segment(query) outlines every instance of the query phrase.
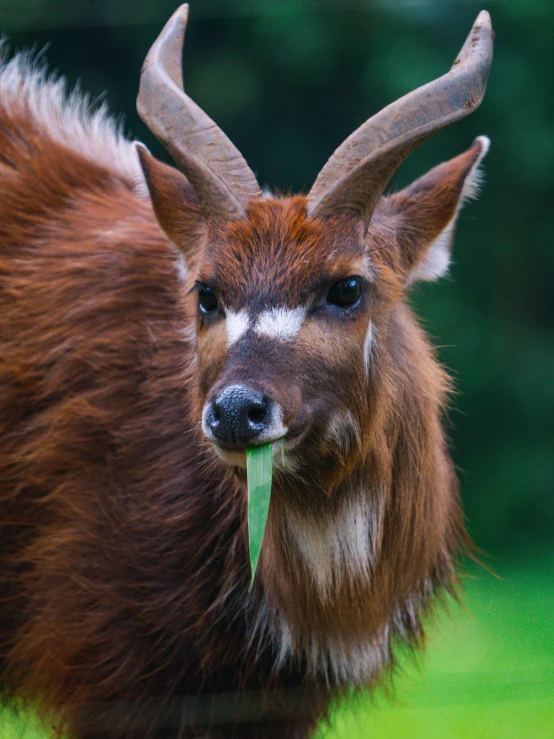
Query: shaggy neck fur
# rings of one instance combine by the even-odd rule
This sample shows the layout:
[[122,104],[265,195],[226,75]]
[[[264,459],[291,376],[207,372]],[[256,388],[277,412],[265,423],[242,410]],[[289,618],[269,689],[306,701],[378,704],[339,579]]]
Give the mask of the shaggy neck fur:
[[[360,685],[374,680],[390,656],[391,642],[396,637],[415,644],[421,637],[421,616],[435,590],[452,585],[454,555],[464,543],[462,520],[457,502],[457,485],[439,421],[449,382],[435,361],[424,337],[404,307],[392,316],[388,333],[381,331],[381,341],[391,341],[392,357],[376,350],[369,380],[368,395],[371,400],[370,423],[364,427],[353,411],[343,425],[340,463],[335,459],[321,475],[277,476],[261,569],[265,597],[263,614],[269,631],[279,646],[279,660],[303,658],[311,675],[333,683],[352,682]],[[397,366],[387,384],[379,377],[392,369],[396,351],[415,360]]]

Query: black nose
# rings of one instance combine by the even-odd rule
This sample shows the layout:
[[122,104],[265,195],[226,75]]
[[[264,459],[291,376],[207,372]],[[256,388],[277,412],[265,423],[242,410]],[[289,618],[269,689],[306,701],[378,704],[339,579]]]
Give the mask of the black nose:
[[215,438],[223,444],[241,448],[256,442],[269,427],[271,414],[269,402],[257,391],[244,385],[233,385],[226,388],[212,400],[206,414],[205,421]]

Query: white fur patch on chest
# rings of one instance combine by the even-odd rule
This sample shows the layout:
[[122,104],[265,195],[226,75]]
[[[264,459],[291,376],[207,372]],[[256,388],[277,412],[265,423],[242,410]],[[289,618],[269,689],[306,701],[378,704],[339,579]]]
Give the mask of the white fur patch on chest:
[[378,675],[382,668],[390,659],[389,628],[385,627],[382,634],[373,641],[357,644],[351,644],[347,639],[333,638],[324,641],[313,637],[305,649],[308,673],[312,678],[319,677],[324,679],[328,684],[361,686],[372,682]]
[[372,640],[357,643],[353,643],[347,634],[344,639],[337,635],[323,638],[314,635],[305,643],[301,643],[294,635],[284,614],[271,612],[264,600],[258,607],[251,626],[251,639],[249,647],[256,649],[268,638],[277,650],[276,669],[283,667],[288,661],[305,663],[307,675],[312,680],[322,680],[329,686],[345,685],[361,687],[370,683],[378,676],[383,666],[390,661],[391,654],[390,643],[390,629],[387,624]]
[[[381,529],[382,509],[378,500],[362,492],[347,498],[334,516],[317,516],[290,511],[286,518],[285,541],[289,556],[295,558],[316,586],[314,596],[320,598],[328,609],[340,608],[340,589],[346,577],[367,578],[368,585],[377,554]],[[284,666],[289,660],[305,663],[308,678],[323,680],[329,685],[364,685],[376,678],[384,665],[390,660],[390,630],[387,624],[371,639],[353,641],[350,633],[331,633],[327,636],[313,634],[306,640],[295,633],[280,607],[270,610],[266,602],[261,602],[253,616],[251,649],[269,639],[277,650],[276,667]]]
[[302,514],[297,511],[291,511],[286,522],[288,544],[301,559],[304,566],[315,583],[319,597],[323,600],[332,599],[344,580],[349,576],[356,578],[365,576],[369,579],[371,567],[374,561],[380,522],[379,510],[372,510],[364,494],[353,499],[346,500],[336,514],[319,516]]

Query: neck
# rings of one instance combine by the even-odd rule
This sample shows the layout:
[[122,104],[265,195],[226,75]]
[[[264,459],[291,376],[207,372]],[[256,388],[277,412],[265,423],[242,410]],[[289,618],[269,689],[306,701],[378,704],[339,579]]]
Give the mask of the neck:
[[[313,677],[334,683],[370,684],[388,660],[393,637],[415,644],[422,636],[421,617],[437,588],[450,588],[454,580],[453,559],[465,542],[454,473],[439,420],[447,382],[418,329],[411,326],[413,350],[418,359],[398,366],[391,346],[389,365],[375,362],[368,395],[372,408],[360,408],[358,418],[353,411],[325,435],[315,431],[314,438],[306,440],[301,459],[289,472],[276,469],[270,511],[254,592],[247,598],[252,618],[252,643],[268,640],[277,647],[277,662],[297,661]],[[240,515],[246,560],[246,493],[242,482]],[[382,380],[385,373],[392,377],[391,366],[395,367],[394,382]],[[395,336],[403,335],[396,325]]]

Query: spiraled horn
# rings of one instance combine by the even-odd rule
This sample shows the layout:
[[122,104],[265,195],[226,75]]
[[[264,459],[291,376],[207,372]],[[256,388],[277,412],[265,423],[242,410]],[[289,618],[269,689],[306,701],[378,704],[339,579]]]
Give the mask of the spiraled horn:
[[255,177],[238,150],[216,124],[185,94],[181,69],[183,44],[188,16],[188,4],[183,4],[172,16],[149,51],[142,68],[137,105],[139,115],[152,132],[166,148],[194,188],[205,215],[227,219],[243,218],[248,201],[261,195],[260,189]]
[[317,218],[330,216],[342,212],[353,212],[369,220],[377,203],[392,175],[404,159],[419,145],[435,132],[474,111],[482,101],[492,60],[493,34],[489,12],[481,11],[459,55],[448,73],[408,94],[376,114],[353,133],[334,153],[320,172],[308,196],[308,214]]

